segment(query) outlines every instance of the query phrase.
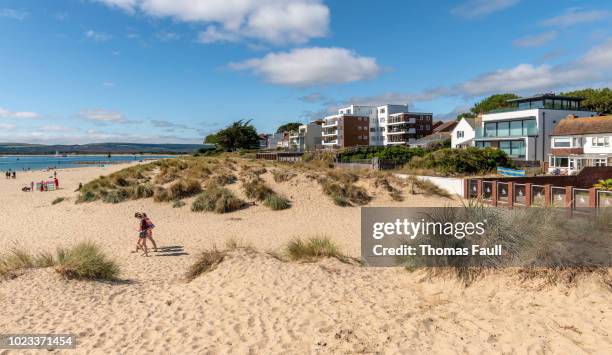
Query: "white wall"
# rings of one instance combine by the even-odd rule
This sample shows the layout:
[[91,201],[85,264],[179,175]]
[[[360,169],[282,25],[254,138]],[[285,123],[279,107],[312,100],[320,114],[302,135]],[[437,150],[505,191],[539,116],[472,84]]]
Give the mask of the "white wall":
[[[429,181],[437,186],[442,189],[446,190],[448,193],[464,197],[464,178],[437,177],[431,176],[422,176],[416,175],[415,178],[422,180]],[[406,179],[411,175],[405,174],[393,174],[397,177],[402,179]]]
[[[475,138],[475,131],[472,127],[465,119],[461,119],[452,132],[451,139],[451,148],[457,148],[459,144],[463,144]],[[457,132],[463,132],[463,138],[457,138]]]

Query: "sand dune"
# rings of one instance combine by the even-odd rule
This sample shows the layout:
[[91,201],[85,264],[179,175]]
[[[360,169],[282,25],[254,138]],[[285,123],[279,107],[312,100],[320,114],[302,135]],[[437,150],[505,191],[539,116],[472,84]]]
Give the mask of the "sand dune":
[[[0,281],[0,333],[78,333],[78,353],[414,353],[612,353],[611,292],[602,285],[586,279],[575,289],[559,286],[539,288],[519,284],[510,271],[489,276],[466,289],[451,279],[428,279],[421,272],[409,273],[402,269],[372,269],[345,264],[333,259],[308,264],[282,262],[265,253],[281,249],[294,236],[327,235],[349,256],[359,257],[359,208],[339,208],[320,192],[319,185],[301,175],[286,183],[274,184],[274,189],[292,199],[292,209],[274,212],[263,206],[253,206],[230,214],[192,213],[187,206],[180,208],[147,200],[129,201],[115,205],[100,203],[74,204],[77,184],[123,168],[112,166],[103,168],[81,168],[58,173],[64,190],[42,193],[21,193],[20,187],[47,174],[36,172],[20,174],[17,180],[0,180],[0,251],[18,245],[33,252],[71,245],[83,240],[94,240],[122,266],[124,282],[114,284],[64,280],[50,269],[31,270],[12,280]],[[223,244],[231,238],[254,247],[258,251],[235,250],[214,270],[190,282],[184,281],[184,274],[198,251]],[[131,253],[136,237],[134,211],[146,211],[156,223],[156,239],[165,249],[156,256],[147,258]],[[403,202],[393,202],[384,192],[377,192],[371,206],[442,206],[459,202],[435,197],[410,196]],[[68,201],[51,205],[56,197],[69,197]],[[242,194],[237,185],[230,185],[238,194]],[[272,185],[270,173],[264,177]]]

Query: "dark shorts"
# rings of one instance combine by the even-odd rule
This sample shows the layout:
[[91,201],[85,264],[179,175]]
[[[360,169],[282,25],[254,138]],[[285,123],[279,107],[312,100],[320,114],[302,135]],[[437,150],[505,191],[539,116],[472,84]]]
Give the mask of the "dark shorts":
[[147,237],[147,233],[145,230],[144,232],[140,232],[139,234],[139,238],[145,239]]

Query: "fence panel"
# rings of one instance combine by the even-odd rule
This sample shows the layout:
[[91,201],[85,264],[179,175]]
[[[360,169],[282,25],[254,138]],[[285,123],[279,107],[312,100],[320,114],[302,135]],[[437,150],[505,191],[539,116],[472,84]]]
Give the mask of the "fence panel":
[[556,207],[561,207],[559,208],[565,207],[566,193],[566,189],[562,187],[552,187],[551,190],[551,206]]
[[509,190],[508,183],[500,182],[498,182],[497,191],[497,198],[498,202],[503,203],[508,203],[509,196]]
[[573,191],[573,207],[576,208],[588,208],[590,205],[590,201],[589,190],[585,189],[578,189],[574,188]]
[[470,179],[468,184],[469,190],[469,198],[473,199],[478,198],[478,180],[476,180]]
[[513,193],[514,203],[520,205],[526,205],[526,185],[522,184],[514,184],[514,189]]
[[487,181],[483,181],[482,186],[483,189],[482,194],[482,199],[486,201],[488,201],[492,200],[492,195],[493,183],[495,182]]
[[546,206],[545,193],[545,187],[541,185],[532,185],[532,190],[531,194],[532,200],[531,205],[534,206],[542,207]]
[[599,191],[598,194],[598,207],[612,207],[612,191]]

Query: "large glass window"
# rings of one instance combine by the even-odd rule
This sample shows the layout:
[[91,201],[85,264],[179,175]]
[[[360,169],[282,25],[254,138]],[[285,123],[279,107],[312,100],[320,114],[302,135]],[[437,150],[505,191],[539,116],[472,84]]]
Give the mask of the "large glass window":
[[536,134],[536,120],[534,119],[529,119],[527,120],[523,120],[523,135],[531,135]]
[[518,136],[522,135],[522,121],[511,121],[510,124],[510,135],[514,136]]
[[497,128],[497,123],[493,122],[487,122],[484,127],[485,129],[485,135],[488,137],[494,137],[498,134],[496,134]]
[[510,134],[510,123],[508,122],[498,122],[497,131],[497,135],[502,137],[511,135]]

